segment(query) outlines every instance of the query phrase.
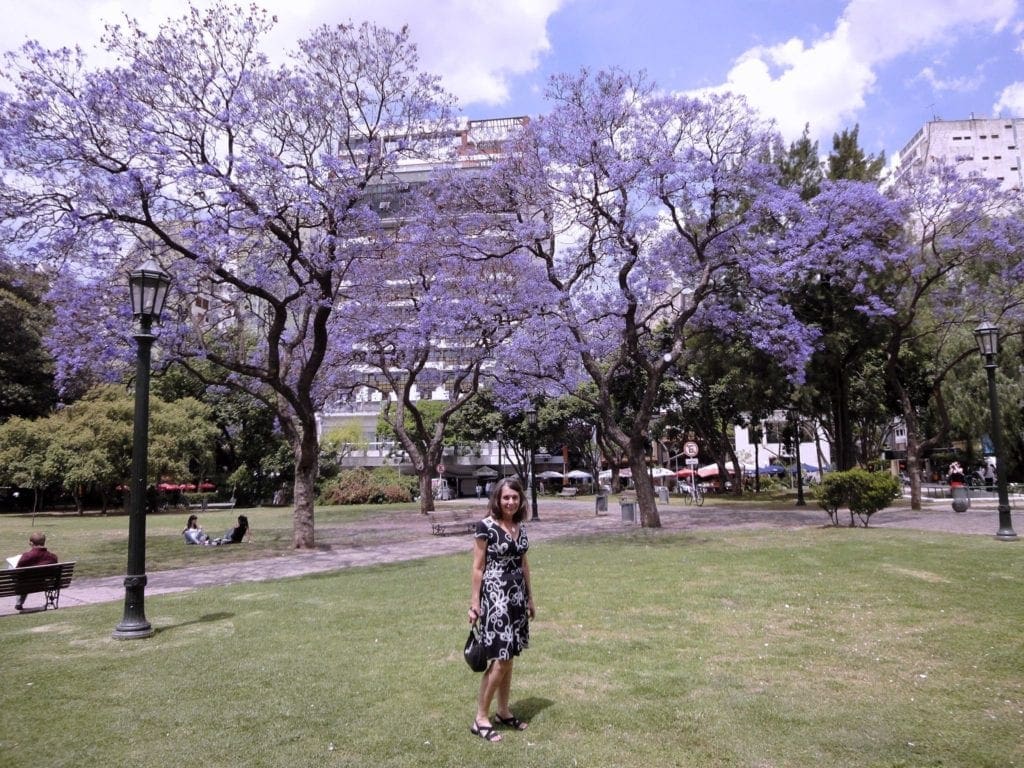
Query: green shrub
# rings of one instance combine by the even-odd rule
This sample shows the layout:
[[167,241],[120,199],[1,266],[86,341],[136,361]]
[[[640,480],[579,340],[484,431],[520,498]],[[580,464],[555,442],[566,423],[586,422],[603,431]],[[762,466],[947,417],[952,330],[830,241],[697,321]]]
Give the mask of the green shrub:
[[833,525],[839,526],[839,509],[844,507],[850,510],[850,527],[854,527],[859,517],[864,527],[868,527],[870,517],[876,512],[888,506],[901,492],[899,480],[886,472],[869,472],[860,468],[847,471],[831,473],[827,475],[813,493],[819,505],[826,510]]
[[325,505],[373,504],[410,502],[413,498],[413,493],[417,486],[416,479],[400,475],[396,469],[391,467],[382,467],[370,470],[363,468],[343,470],[321,490],[318,502]]

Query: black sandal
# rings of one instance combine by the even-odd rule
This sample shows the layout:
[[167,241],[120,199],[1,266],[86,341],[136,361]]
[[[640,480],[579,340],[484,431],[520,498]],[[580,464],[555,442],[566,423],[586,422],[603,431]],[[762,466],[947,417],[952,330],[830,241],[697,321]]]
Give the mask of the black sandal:
[[514,716],[504,717],[500,715],[496,715],[495,718],[501,725],[506,726],[518,731],[525,730],[528,726],[528,724]]
[[491,742],[496,742],[501,741],[502,737],[491,725],[479,725],[475,721],[470,730],[472,734],[480,737],[486,741]]

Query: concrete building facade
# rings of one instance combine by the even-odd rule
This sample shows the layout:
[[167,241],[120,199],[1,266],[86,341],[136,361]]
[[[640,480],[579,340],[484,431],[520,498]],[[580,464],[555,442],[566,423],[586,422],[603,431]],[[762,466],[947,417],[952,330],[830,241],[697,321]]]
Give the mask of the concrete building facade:
[[895,173],[897,178],[913,170],[922,169],[941,161],[956,165],[964,176],[974,174],[999,181],[1005,189],[1024,189],[1024,176],[1021,165],[1022,156],[1021,143],[1024,139],[1024,118],[971,118],[961,120],[936,120],[925,123],[898,154],[899,162]]

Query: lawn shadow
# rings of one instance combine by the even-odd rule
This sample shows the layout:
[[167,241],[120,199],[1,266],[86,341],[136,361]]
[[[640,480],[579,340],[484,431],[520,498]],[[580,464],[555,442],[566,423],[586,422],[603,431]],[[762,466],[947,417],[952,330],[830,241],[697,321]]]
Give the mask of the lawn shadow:
[[531,721],[538,715],[546,709],[552,706],[555,702],[549,699],[537,697],[529,697],[518,701],[511,705],[512,710],[518,718],[527,722]]
[[233,618],[236,614],[229,612],[219,612],[204,615],[193,620],[156,628],[155,629],[155,634],[161,634],[173,630],[201,623],[206,623],[220,621]]

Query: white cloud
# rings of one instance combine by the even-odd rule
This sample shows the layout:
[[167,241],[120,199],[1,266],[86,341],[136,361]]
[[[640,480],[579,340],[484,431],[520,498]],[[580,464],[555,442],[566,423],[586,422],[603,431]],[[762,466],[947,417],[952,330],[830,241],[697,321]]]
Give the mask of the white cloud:
[[982,73],[978,72],[971,76],[965,76],[950,78],[941,78],[932,67],[925,67],[914,79],[926,82],[936,92],[948,91],[965,93],[976,91],[984,80]]
[[426,3],[411,3],[406,0],[390,0],[373,5],[373,16],[392,28],[407,22],[419,49],[424,69],[442,76],[444,85],[464,102],[499,104],[508,99],[508,77],[534,70],[542,55],[550,49],[546,28],[550,17],[566,0],[506,0],[488,3],[481,0],[436,0]]
[[1017,82],[1003,89],[993,107],[993,114],[1017,117],[1024,115],[1024,82]]
[[[814,136],[826,137],[855,119],[876,82],[877,70],[894,59],[923,46],[940,42],[972,27],[981,26],[999,30],[1009,24],[1016,10],[1016,0],[990,0],[982,4],[972,0],[905,0],[897,4],[889,0],[851,0],[833,31],[808,44],[796,38],[777,46],[752,48],[738,58],[721,88],[743,94],[765,114],[775,119],[783,135],[790,140],[797,138],[808,121]],[[965,87],[971,83],[966,80],[959,85]]]
[[[316,26],[369,20],[393,29],[408,23],[424,69],[440,76],[445,87],[463,102],[498,104],[508,97],[508,78],[534,69],[542,55],[550,48],[546,30],[548,18],[569,0],[433,0],[417,3],[401,0],[380,0],[370,3],[347,0],[256,0],[257,4],[278,17],[278,26],[268,40],[267,53],[271,55],[296,48],[296,42]],[[0,28],[0,51],[18,47],[28,39],[38,39],[47,48],[83,44],[92,66],[104,61],[95,48],[105,23],[121,23],[125,12],[141,21],[145,29],[154,30],[163,21],[185,15],[185,5],[178,0],[36,0],[32,3],[12,3]],[[197,7],[208,7],[214,0],[191,0]]]

